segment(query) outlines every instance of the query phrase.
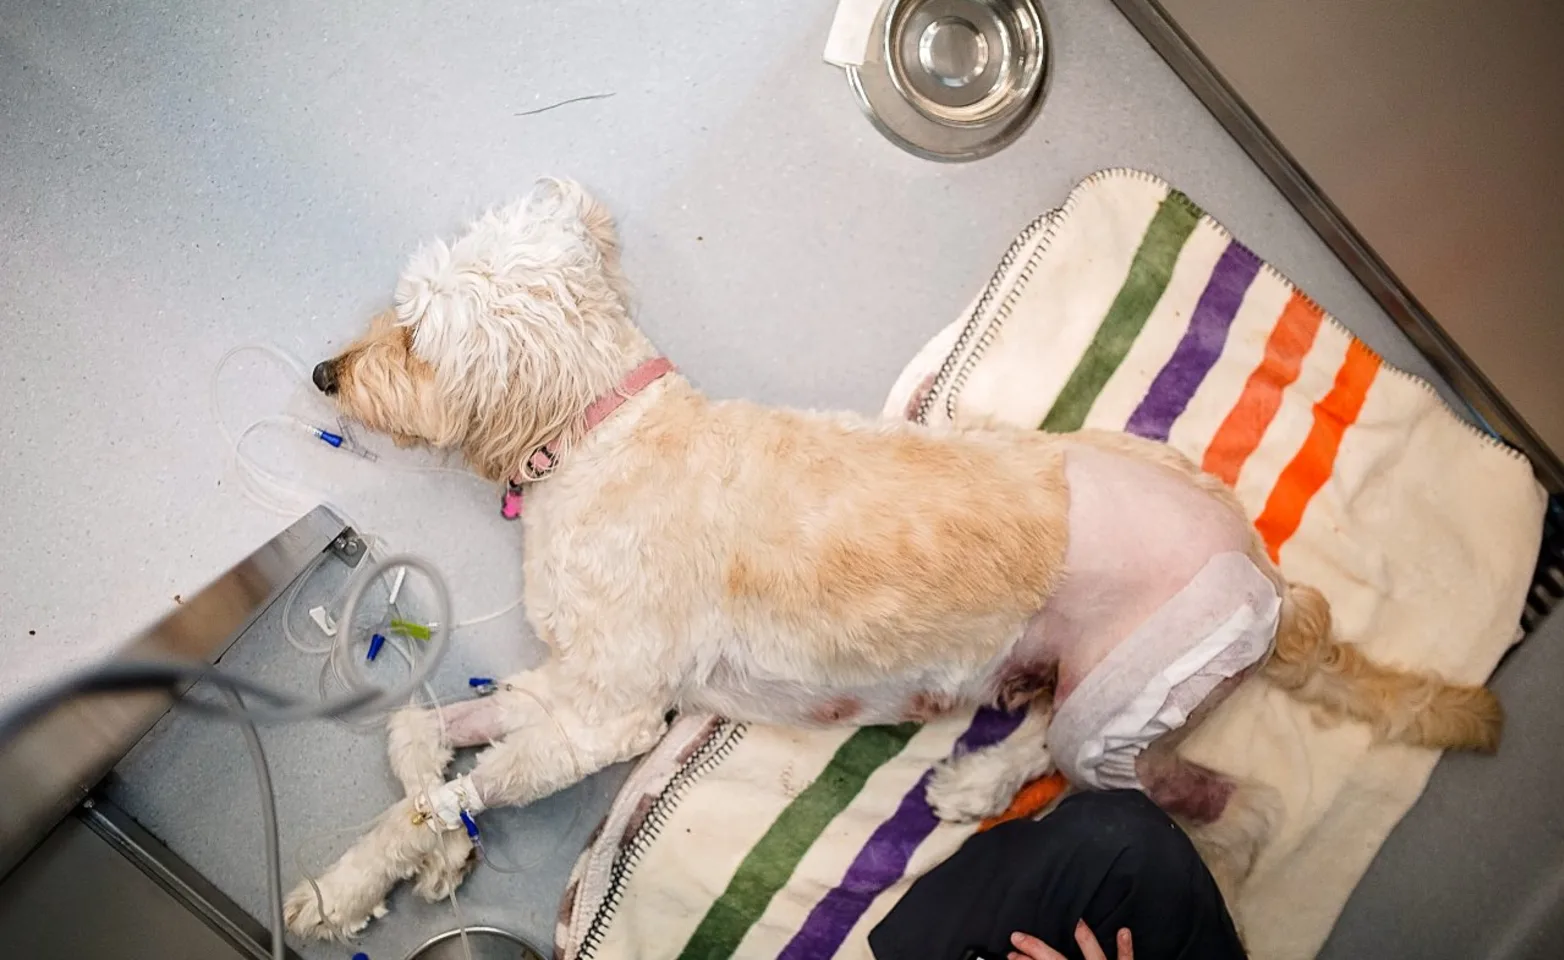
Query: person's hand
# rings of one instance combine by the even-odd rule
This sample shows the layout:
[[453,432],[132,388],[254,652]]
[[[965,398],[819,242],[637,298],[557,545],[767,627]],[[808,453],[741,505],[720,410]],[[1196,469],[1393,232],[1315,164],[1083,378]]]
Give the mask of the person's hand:
[[[1037,938],[1017,931],[1010,937],[1015,950],[1010,953],[1010,960],[1065,960],[1064,956]],[[1074,937],[1082,952],[1084,960],[1107,960],[1105,953],[1090,929],[1083,921],[1078,921],[1074,933]],[[1116,960],[1133,960],[1133,946],[1130,931],[1126,928],[1118,931],[1116,939],[1117,947]]]

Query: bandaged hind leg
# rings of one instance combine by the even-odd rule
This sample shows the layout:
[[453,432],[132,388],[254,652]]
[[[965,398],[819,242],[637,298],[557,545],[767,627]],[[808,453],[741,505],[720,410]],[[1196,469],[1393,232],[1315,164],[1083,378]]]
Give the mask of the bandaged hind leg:
[[1232,551],[1215,556],[1180,590],[1121,641],[1080,682],[1054,711],[1036,706],[1015,734],[998,744],[945,761],[936,769],[926,795],[941,819],[963,821],[1001,813],[1023,784],[1057,766],[1078,786],[1097,789],[1146,787],[1136,772],[1137,758],[1151,743],[1179,729],[1225,682],[1254,668],[1271,648],[1281,603],[1273,583],[1244,555]]
[[1214,555],[1187,584],[1116,645],[1057,705],[1047,737],[1055,763],[1071,782],[1083,788],[1146,788],[1136,770],[1137,757],[1153,742],[1183,727],[1223,683],[1252,669],[1270,652],[1282,603],[1274,585],[1244,554],[1231,552]]

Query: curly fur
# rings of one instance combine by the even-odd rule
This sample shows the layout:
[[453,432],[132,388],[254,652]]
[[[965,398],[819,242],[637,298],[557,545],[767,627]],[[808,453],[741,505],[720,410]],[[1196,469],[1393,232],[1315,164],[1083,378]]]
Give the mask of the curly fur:
[[575,183],[547,179],[526,199],[486,213],[455,244],[433,241],[413,254],[397,285],[394,311],[378,317],[369,334],[336,359],[341,404],[372,428],[401,438],[461,449],[475,472],[495,481],[509,475],[536,447],[553,440],[563,453],[580,437],[580,412],[617,383],[626,367],[653,354],[650,343],[629,323],[626,286],[620,273],[617,241],[608,212]]
[[[976,817],[1003,805],[1011,786],[1045,769],[1049,697],[1069,690],[1168,594],[1170,559],[1199,562],[1203,551],[1244,551],[1287,599],[1268,678],[1321,709],[1371,724],[1381,736],[1430,745],[1490,748],[1498,737],[1499,708],[1488,692],[1374,664],[1331,636],[1324,599],[1277,573],[1232,493],[1167,446],[1112,433],[1057,435],[1001,428],[930,431],[912,425],[709,400],[679,375],[663,377],[586,433],[583,412],[654,351],[630,320],[616,242],[607,212],[574,183],[545,180],[529,198],[484,215],[454,244],[433,243],[414,254],[396,289],[395,307],[331,364],[340,407],[376,431],[463,452],[475,471],[495,481],[511,477],[542,443],[562,451],[558,468],[529,492],[523,522],[526,612],[552,657],[481,704],[398,714],[389,730],[392,767],[408,795],[323,875],[288,898],[290,927],[305,936],[343,936],[363,922],[397,881],[413,877],[426,897],[446,891],[461,879],[469,851],[417,814],[454,790],[443,778],[453,748],[488,743],[465,783],[479,806],[525,804],[652,746],[670,706],[777,724],[896,723],[1001,700],[1032,703],[1032,718],[1015,741],[950,763],[935,776],[934,802],[946,816]],[[1270,822],[1265,803],[1213,772],[1165,761],[1148,779],[1171,805],[1199,816],[1209,850],[1226,851],[1225,877],[1242,875]],[[1104,486],[1069,479],[1088,468],[1150,485],[1157,498],[1104,500]],[[1133,540],[1097,567],[1067,567],[1080,543],[1103,545],[1106,525]],[[1073,506],[1096,502],[1101,527],[1077,519]],[[1192,724],[1235,684],[1227,683],[1198,710]]]

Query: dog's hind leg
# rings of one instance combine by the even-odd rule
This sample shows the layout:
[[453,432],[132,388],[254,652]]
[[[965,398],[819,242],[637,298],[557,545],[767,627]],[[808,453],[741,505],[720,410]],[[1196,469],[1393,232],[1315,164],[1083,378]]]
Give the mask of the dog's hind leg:
[[1272,835],[1282,813],[1281,794],[1268,784],[1223,774],[1183,758],[1164,740],[1150,746],[1137,761],[1137,770],[1148,796],[1183,826],[1216,881],[1231,912],[1262,848]]
[[1220,815],[1214,821],[1202,822],[1175,815],[1175,819],[1187,834],[1215,881],[1241,940],[1246,939],[1242,917],[1239,912],[1239,897],[1259,855],[1280,821],[1283,805],[1280,793],[1275,788],[1255,780],[1225,778],[1231,788]]
[[968,822],[1003,812],[1026,783],[1051,771],[1054,765],[1045,740],[1051,716],[1051,706],[1040,701],[1034,705],[1019,727],[1005,740],[981,749],[949,758],[936,766],[925,796],[939,819],[956,822]]

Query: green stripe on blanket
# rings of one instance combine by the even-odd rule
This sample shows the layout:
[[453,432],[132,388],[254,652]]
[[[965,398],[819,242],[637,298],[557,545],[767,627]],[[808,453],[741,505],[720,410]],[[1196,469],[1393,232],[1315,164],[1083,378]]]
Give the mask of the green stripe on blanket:
[[829,824],[856,796],[872,774],[901,751],[920,726],[912,723],[894,726],[861,728],[842,744],[824,770],[783,812],[745,858],[720,898],[711,906],[678,957],[682,960],[724,960],[732,955],[737,946],[793,872],[799,861]]
[[1171,190],[1149,225],[1109,312],[1039,428],[1053,432],[1081,430],[1097,397],[1122,362],[1165,291],[1182,248],[1203,215],[1201,210],[1181,192]]

